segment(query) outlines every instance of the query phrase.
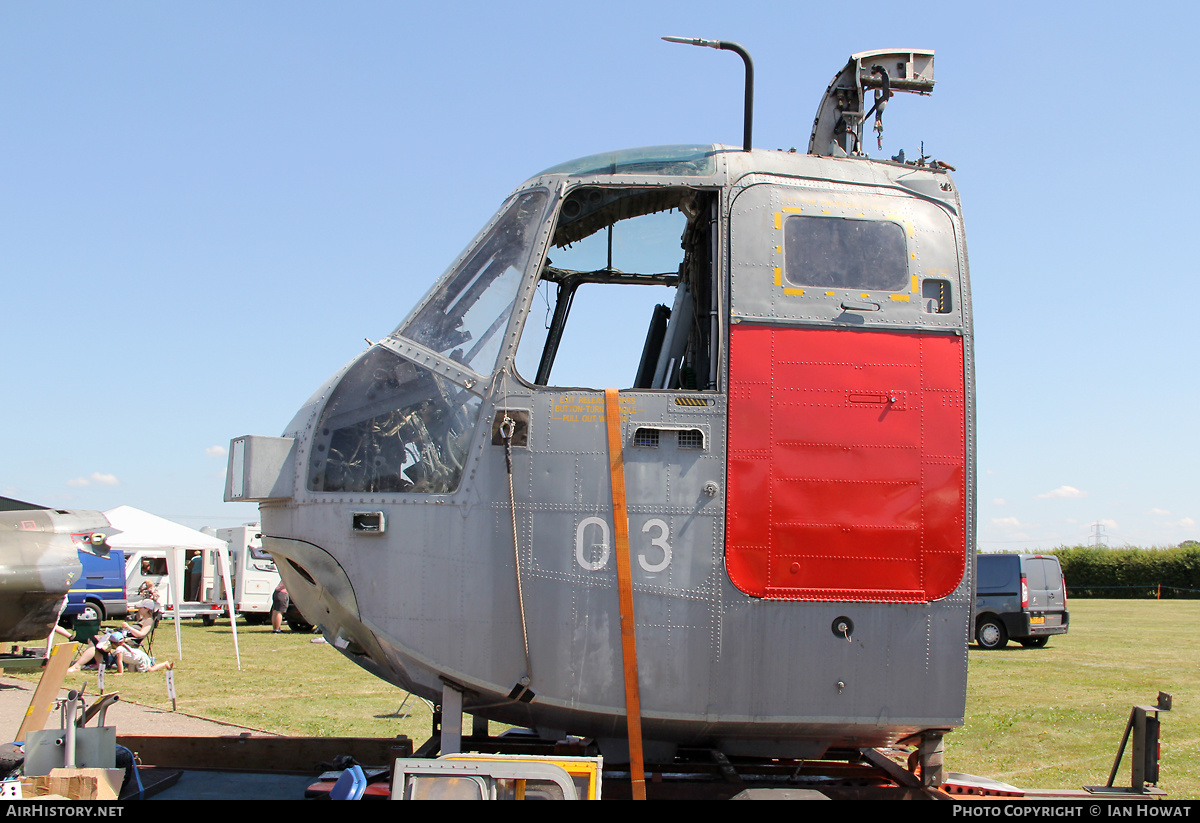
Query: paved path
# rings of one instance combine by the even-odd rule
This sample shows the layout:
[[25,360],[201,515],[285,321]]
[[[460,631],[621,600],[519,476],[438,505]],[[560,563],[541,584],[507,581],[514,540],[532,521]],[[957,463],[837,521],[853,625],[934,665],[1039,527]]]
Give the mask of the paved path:
[[[139,705],[124,701],[119,701],[107,711],[106,725],[116,727],[118,735],[163,735],[197,737],[210,737],[236,735],[249,731],[256,736],[264,734],[238,726]],[[1,742],[11,742],[11,738],[16,734],[27,711],[34,691],[34,684],[0,675],[0,734]],[[53,713],[47,727],[59,725],[60,715]],[[65,697],[67,689],[63,689],[60,694]]]
[[[314,775],[300,776],[293,774],[270,775],[184,771],[177,783],[151,799],[168,800],[228,799],[302,799],[306,788],[314,779]],[[119,701],[107,711],[106,725],[115,726],[119,735],[165,735],[201,737],[236,736],[248,731],[257,736],[264,734],[237,726],[125,702]],[[34,684],[0,675],[0,742],[7,743],[20,727],[33,694]],[[60,714],[52,714],[51,723],[58,726]],[[60,694],[65,697],[66,688]]]

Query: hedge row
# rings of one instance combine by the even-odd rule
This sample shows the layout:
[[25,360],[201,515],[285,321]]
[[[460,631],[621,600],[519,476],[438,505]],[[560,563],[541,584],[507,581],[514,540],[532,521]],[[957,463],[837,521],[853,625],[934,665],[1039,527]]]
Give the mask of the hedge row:
[[1188,541],[1178,547],[1144,549],[1130,546],[1119,548],[1085,546],[1061,547],[1050,552],[1059,558],[1070,597],[1125,598],[1200,598],[1200,543]]

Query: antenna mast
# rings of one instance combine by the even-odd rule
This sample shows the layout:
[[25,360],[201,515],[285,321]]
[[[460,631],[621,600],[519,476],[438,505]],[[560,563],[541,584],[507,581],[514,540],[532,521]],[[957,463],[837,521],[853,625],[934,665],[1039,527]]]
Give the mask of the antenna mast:
[[753,64],[750,55],[740,44],[728,41],[715,41],[696,38],[689,38],[669,36],[662,36],[663,41],[708,47],[716,49],[733,51],[741,57],[745,65],[744,137],[743,151],[749,152],[751,148],[753,109]]

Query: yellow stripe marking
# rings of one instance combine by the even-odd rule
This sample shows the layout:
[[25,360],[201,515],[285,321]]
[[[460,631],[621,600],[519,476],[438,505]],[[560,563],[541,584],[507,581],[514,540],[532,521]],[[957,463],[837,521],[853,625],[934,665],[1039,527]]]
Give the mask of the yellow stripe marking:
[[910,238],[914,236],[914,231],[912,223],[901,215],[897,214],[885,214],[883,217],[894,220],[903,224],[907,234]]

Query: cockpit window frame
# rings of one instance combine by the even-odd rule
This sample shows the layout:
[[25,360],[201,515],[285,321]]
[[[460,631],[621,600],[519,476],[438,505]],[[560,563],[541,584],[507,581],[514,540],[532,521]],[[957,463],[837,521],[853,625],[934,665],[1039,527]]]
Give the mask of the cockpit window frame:
[[[573,194],[590,189],[614,193],[624,191],[692,193],[704,205],[705,213],[688,218],[708,225],[707,246],[704,250],[706,287],[710,312],[715,310],[720,330],[711,328],[711,320],[706,324],[707,347],[711,361],[719,365],[723,358],[724,323],[720,321],[720,307],[727,301],[726,285],[722,280],[723,263],[720,214],[723,191],[721,184],[694,182],[678,178],[668,181],[617,181],[575,178],[564,185],[547,220],[549,238],[536,276],[529,285],[530,301],[534,300],[540,284],[553,281],[573,292],[575,288],[588,283],[632,285],[666,285],[678,288],[680,281],[678,272],[644,274],[593,272],[546,272],[547,257],[554,254],[556,237],[567,246],[579,239],[564,219],[564,211],[572,201]],[[531,322],[537,322],[536,313],[530,306],[516,325],[513,336],[513,374],[520,382],[534,389],[566,389],[603,388],[552,379],[542,381],[544,362],[536,374],[525,374],[516,368],[516,351]],[[713,368],[698,376],[695,387],[621,386],[622,389],[644,391],[716,391],[723,380],[721,368]],[[616,225],[623,221],[671,211],[678,206],[651,208],[616,218],[611,224]],[[602,227],[581,235],[585,237],[604,231]],[[686,248],[681,263],[687,258]]]

